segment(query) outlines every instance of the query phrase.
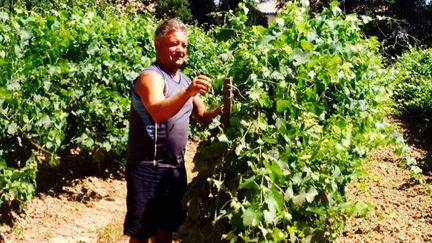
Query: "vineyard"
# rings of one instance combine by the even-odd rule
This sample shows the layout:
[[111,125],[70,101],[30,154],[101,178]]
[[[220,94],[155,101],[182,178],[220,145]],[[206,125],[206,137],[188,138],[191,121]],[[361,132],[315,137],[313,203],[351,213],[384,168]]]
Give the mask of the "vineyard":
[[[430,170],[430,155],[418,162],[409,155],[408,141],[390,120],[416,120],[410,138],[417,141],[430,138],[432,113],[432,50],[413,47],[390,62],[381,55],[379,41],[374,37],[366,38],[361,27],[371,21],[369,17],[344,14],[337,1],[317,14],[311,14],[308,1],[287,4],[274,23],[266,27],[248,25],[248,4],[240,3],[238,12],[230,15],[226,24],[206,31],[196,26],[189,26],[188,58],[183,70],[189,76],[205,74],[213,79],[213,91],[203,98],[213,106],[223,103],[223,79],[232,77],[233,100],[232,113],[227,127],[217,118],[208,128],[192,123],[192,138],[199,144],[193,158],[195,175],[184,198],[188,216],[179,233],[183,242],[299,242],[303,241],[322,242],[336,240],[344,229],[350,216],[365,216],[375,206],[367,201],[357,202],[349,200],[348,187],[367,175],[365,167],[373,149],[387,147],[410,174],[411,182],[419,185],[430,184],[430,180],[424,180],[424,169]],[[121,177],[128,134],[129,96],[133,79],[155,60],[153,41],[157,21],[151,13],[137,12],[130,8],[120,12],[115,7],[89,8],[63,6],[46,12],[17,9],[13,12],[0,10],[0,200],[2,221],[23,209],[45,182],[40,169],[59,167],[66,162],[83,163],[89,167],[114,164]]]

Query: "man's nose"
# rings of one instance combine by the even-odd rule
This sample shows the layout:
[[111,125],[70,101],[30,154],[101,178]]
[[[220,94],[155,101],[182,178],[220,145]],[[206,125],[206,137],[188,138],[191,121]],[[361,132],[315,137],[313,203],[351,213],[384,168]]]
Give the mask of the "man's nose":
[[180,45],[178,45],[176,49],[176,51],[183,52],[187,49],[186,48]]

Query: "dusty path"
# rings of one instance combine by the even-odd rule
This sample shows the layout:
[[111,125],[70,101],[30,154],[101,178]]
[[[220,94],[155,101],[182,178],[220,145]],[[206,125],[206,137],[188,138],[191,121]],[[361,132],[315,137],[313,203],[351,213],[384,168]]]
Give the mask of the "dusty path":
[[[62,193],[57,195],[39,194],[25,207],[24,214],[18,216],[14,226],[0,225],[0,232],[4,233],[9,242],[80,242],[84,243],[103,242],[127,242],[126,238],[122,236],[122,222],[125,211],[124,199],[125,195],[125,180],[112,178],[104,179],[93,177],[86,178],[74,181],[71,185],[65,186]],[[390,148],[383,148],[374,152],[367,167],[370,173],[362,183],[356,182],[351,185],[349,191],[349,196],[352,201],[368,201],[377,207],[372,210],[367,218],[350,218],[345,230],[336,242],[432,242],[432,176],[425,177],[429,182],[424,185],[414,184],[408,170],[399,165],[400,159],[395,156]],[[191,161],[196,150],[196,143],[188,144],[187,165],[191,171]],[[427,156],[426,151],[412,147],[413,155],[418,159],[422,159]],[[190,173],[189,178],[193,177]]]
[[125,211],[124,205],[125,185],[123,181],[111,178],[105,180],[95,177],[89,177],[82,180],[77,180],[70,186],[64,188],[64,193],[60,195],[56,196],[41,194],[36,197],[29,203],[25,206],[25,214],[18,216],[15,225],[7,233],[6,237],[12,242],[50,242],[54,243],[73,242],[99,242],[98,238],[104,228],[114,221]]
[[[122,235],[122,225],[126,209],[125,206],[126,184],[124,179],[111,177],[110,178],[86,177],[87,178],[74,180],[68,185],[63,187],[61,193],[42,193],[37,195],[25,206],[23,215],[15,215],[16,221],[12,227],[6,224],[0,225],[0,231],[10,243],[33,243],[37,242],[62,243],[73,243],[78,242],[83,243],[106,242],[127,242],[128,239]],[[197,144],[190,142],[188,145],[188,151],[186,155],[188,173],[189,179],[194,175],[191,173],[192,167],[192,160],[196,150]]]
[[369,172],[368,176],[361,182],[352,183],[349,187],[349,200],[356,202],[360,201],[372,203],[375,207],[366,218],[353,217],[349,219],[342,235],[336,242],[432,242],[432,159],[432,140],[426,138],[422,138],[417,134],[416,121],[411,119],[402,122],[397,119],[391,119],[391,123],[397,126],[399,131],[403,134],[409,146],[409,155],[421,162],[428,161],[423,166],[424,172],[422,178],[427,182],[423,184],[417,184],[410,175],[410,170],[400,165],[401,159],[394,154],[392,148],[388,147],[375,150],[369,157],[370,163],[365,165]]
[[[425,177],[429,182],[424,185],[416,184],[410,176],[408,169],[399,165],[400,159],[395,156],[392,148],[382,148],[373,152],[370,157],[371,161],[367,166],[369,173],[362,183],[356,182],[349,186],[349,200],[354,201],[371,202],[376,208],[370,212],[367,218],[350,218],[346,227],[342,235],[336,242],[432,242],[432,187],[431,182],[432,176]],[[412,155],[418,159],[424,158],[426,152],[413,148]],[[368,185],[364,189],[362,185]]]

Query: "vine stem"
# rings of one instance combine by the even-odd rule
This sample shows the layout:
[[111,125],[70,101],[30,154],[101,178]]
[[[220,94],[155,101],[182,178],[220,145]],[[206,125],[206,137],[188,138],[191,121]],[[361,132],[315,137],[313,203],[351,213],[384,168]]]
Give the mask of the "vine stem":
[[[265,242],[268,242],[268,240],[266,236],[266,233],[265,235],[263,231],[263,235]],[[261,222],[259,224],[259,228],[264,229],[265,229]]]
[[[219,202],[216,198],[216,209],[214,214],[214,218],[216,219],[218,211],[218,203],[219,205],[218,201]],[[219,174],[219,181],[222,181],[223,175],[224,174],[222,170]],[[224,163],[224,158],[222,158],[222,159]],[[224,206],[227,204],[222,205]]]
[[[27,139],[27,141],[39,150],[44,152],[50,155],[54,154],[53,153],[47,150],[40,145],[34,142],[30,139]],[[23,134],[24,134],[24,132],[19,126],[18,128],[19,132]]]
[[[260,203],[262,204],[263,203],[263,199],[264,195],[263,194],[263,190],[260,190]],[[264,180],[264,176],[261,176],[261,181],[260,186],[263,186]]]
[[1,113],[0,112],[0,116],[1,114],[3,118],[9,121],[9,119],[5,114]]
[[238,87],[233,84],[231,84],[230,87],[235,89],[238,93],[242,99],[246,99],[242,94]]
[[28,140],[30,143],[38,149],[48,154],[52,155],[53,153],[47,150],[38,144],[30,140]]

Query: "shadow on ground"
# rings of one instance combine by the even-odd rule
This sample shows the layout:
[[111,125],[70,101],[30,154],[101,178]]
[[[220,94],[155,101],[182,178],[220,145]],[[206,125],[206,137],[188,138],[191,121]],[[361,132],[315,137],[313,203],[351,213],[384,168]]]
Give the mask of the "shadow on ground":
[[95,161],[83,156],[70,154],[64,157],[58,166],[50,166],[46,164],[39,165],[38,172],[36,179],[37,187],[36,193],[47,193],[51,195],[56,195],[64,192],[63,187],[66,186],[70,186],[73,181],[77,179],[82,179],[86,177],[93,176],[105,179],[108,178],[116,178],[118,179],[123,177],[124,168],[124,164],[113,158],[108,158],[102,161]]
[[417,114],[406,114],[397,118],[403,126],[404,130],[404,138],[408,144],[425,151],[426,155],[424,159],[418,162],[423,171],[423,174],[427,175],[428,177],[432,176],[432,122],[427,121],[423,119]]

